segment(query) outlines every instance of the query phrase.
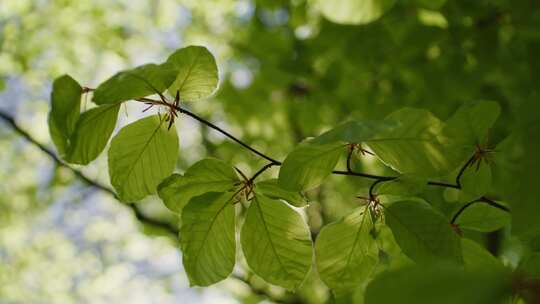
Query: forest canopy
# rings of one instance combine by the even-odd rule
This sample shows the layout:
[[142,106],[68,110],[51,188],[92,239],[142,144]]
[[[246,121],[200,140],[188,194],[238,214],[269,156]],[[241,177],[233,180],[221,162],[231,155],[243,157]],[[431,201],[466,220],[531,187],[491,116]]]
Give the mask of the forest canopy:
[[[156,287],[136,291],[143,302],[205,301],[198,294],[210,294],[209,303],[232,298],[241,302],[312,303],[537,303],[540,299],[540,231],[538,194],[540,107],[537,82],[540,75],[540,5],[534,1],[395,1],[391,0],[287,1],[167,1],[81,3],[74,1],[8,1],[0,7],[0,75],[1,158],[0,299],[19,304],[47,299],[51,303],[125,301],[131,289],[146,283]],[[77,265],[90,261],[103,271],[95,272]],[[160,256],[171,256],[174,261],[164,265]]]

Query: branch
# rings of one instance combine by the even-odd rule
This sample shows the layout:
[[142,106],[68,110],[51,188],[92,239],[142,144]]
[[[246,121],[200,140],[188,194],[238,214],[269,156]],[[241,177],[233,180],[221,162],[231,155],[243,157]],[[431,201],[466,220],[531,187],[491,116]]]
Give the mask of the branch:
[[480,198],[467,203],[460,208],[452,218],[450,223],[455,225],[455,223],[459,217],[466,209],[475,204],[479,202],[485,203],[496,208],[503,210],[509,213],[510,213],[510,209],[509,208],[494,201],[485,197]]
[[[43,152],[59,166],[69,169],[75,176],[87,185],[100,190],[117,199],[118,198],[115,192],[106,186],[98,182],[93,180],[80,171],[70,166],[64,162],[51,150],[39,142],[17,124],[13,117],[9,114],[0,110],[0,118],[15,132],[27,140],[29,143],[38,148]],[[174,226],[167,222],[160,221],[154,218],[149,217],[135,204],[125,204],[125,206],[131,209],[137,219],[144,224],[157,228],[171,234],[177,239],[178,229]]]

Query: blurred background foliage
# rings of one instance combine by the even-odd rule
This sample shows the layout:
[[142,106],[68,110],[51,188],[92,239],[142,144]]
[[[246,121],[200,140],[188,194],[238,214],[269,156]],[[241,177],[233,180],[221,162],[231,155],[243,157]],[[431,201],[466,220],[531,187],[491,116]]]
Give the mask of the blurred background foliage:
[[[333,8],[322,0],[177,0],[107,0],[85,1],[63,0],[1,0],[0,13],[0,110],[10,115],[37,140],[52,148],[46,123],[52,79],[66,73],[92,88],[118,70],[149,62],[162,62],[171,51],[190,44],[205,45],[216,55],[220,72],[220,88],[213,98],[188,106],[274,158],[281,159],[303,138],[313,136],[347,119],[379,119],[404,106],[426,108],[444,120],[462,104],[479,100],[495,100],[503,107],[502,115],[489,137],[493,147],[497,145],[496,174],[490,197],[509,202],[513,211],[513,228],[487,235],[471,235],[512,266],[527,251],[540,249],[538,189],[540,114],[540,2],[533,0],[381,1],[383,10],[358,17],[346,13],[366,9],[355,5],[353,0],[336,1]],[[199,303],[258,302],[260,290],[281,296],[284,292],[252,277],[249,285],[233,278],[207,289],[189,289],[175,244],[170,238],[139,223],[130,210],[106,194],[81,182],[70,170],[60,166],[4,124],[0,129],[0,302],[5,303]],[[177,167],[180,172],[205,155],[220,158],[251,174],[265,163],[207,128],[181,117],[178,124],[181,148]],[[314,234],[325,224],[351,211],[359,202],[354,195],[365,195],[368,184],[360,179],[335,176],[308,195],[312,202],[306,213]],[[318,303],[326,301],[331,295],[313,274],[295,297],[283,299]],[[432,188],[422,195],[449,214],[458,207],[455,194]],[[173,220],[157,197],[138,203],[145,215],[162,220]],[[108,184],[105,154],[90,166],[81,169],[94,180]],[[388,174],[373,158],[364,157],[355,161],[358,170]],[[121,126],[141,116],[141,106],[133,104],[121,109]],[[361,295],[347,299],[361,303]],[[278,173],[269,169],[267,176]]]

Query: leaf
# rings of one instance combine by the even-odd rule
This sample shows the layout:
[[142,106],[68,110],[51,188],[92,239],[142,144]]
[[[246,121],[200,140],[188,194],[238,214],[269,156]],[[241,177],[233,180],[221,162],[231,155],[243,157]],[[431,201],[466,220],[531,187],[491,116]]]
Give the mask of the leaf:
[[104,105],[87,111],[82,114],[77,122],[75,129],[70,139],[70,144],[66,152],[65,160],[70,163],[86,165],[98,157],[105,147],[115,127],[120,105]]
[[239,180],[233,168],[228,164],[220,160],[212,158],[208,158],[199,161],[186,170],[184,176],[177,174],[173,174],[162,182],[158,187],[158,194],[165,204],[167,208],[176,213],[180,214],[183,208],[189,201],[193,197],[209,192],[225,192],[231,190]]
[[457,265],[440,263],[432,265],[420,265],[402,268],[398,270],[385,272],[374,279],[367,287],[365,300],[365,304],[388,304],[403,303],[430,304],[434,303],[441,304],[482,304],[503,303],[511,296],[511,281],[507,272],[475,271],[466,271]]
[[338,293],[345,291],[350,290],[359,285],[371,275],[377,263],[377,247],[374,239],[370,234],[373,224],[365,206],[357,209],[352,213],[336,222],[331,223],[323,227],[316,239],[315,246],[316,265],[321,278],[326,285]]
[[177,74],[175,70],[170,65],[166,64],[157,65],[155,64],[146,64],[130,70],[122,71],[116,74],[98,86],[93,94],[93,102],[99,105],[104,104],[114,104],[163,92],[172,84]]
[[446,0],[416,0],[416,2],[421,6],[430,9],[440,9],[446,2]]
[[439,177],[447,174],[457,166],[461,160],[454,157],[452,153],[445,145],[444,139],[441,135],[443,124],[439,119],[432,115],[429,111],[409,108],[404,108],[389,115],[385,120],[396,123],[398,127],[382,132],[374,139],[367,142],[368,145],[381,161],[395,170],[403,174],[412,174],[422,177]]
[[479,102],[466,104],[459,108],[446,123],[444,130],[445,135],[449,138],[451,145],[461,150],[465,158],[470,157],[472,154],[476,145],[485,144],[489,129],[493,126],[500,114],[500,107],[496,102],[490,101]]
[[465,268],[472,271],[477,270],[489,271],[487,270],[503,270],[504,268],[503,264],[495,257],[479,244],[469,239],[463,238],[462,237],[461,242],[462,250]]
[[489,232],[497,230],[509,225],[511,220],[509,213],[503,210],[494,207],[484,202],[477,202],[468,207],[460,214],[455,223],[461,228],[479,231],[482,232]]
[[209,192],[191,199],[182,212],[182,224],[180,232],[180,239],[182,250],[183,264],[188,276],[191,286],[207,286],[224,279],[232,272],[235,262],[236,247],[235,242],[235,214],[232,202],[233,194],[227,193]]
[[430,262],[438,259],[451,261],[461,263],[462,259],[461,249],[459,237],[452,229],[450,225],[443,215],[433,210],[431,206],[425,202],[421,201],[401,201],[394,203],[385,209],[386,222],[392,231],[396,241],[406,255],[416,262]]
[[296,207],[302,207],[308,204],[307,200],[301,193],[294,191],[289,191],[282,188],[278,185],[278,179],[269,179],[256,183],[255,191],[258,193],[266,196],[273,199],[281,199],[286,201],[290,204]]
[[395,126],[388,122],[378,121],[350,121],[339,125],[328,131],[327,131],[313,139],[311,142],[318,144],[326,144],[339,142],[346,143],[354,143],[359,144],[371,139],[377,134],[385,130],[392,129],[390,128]]
[[51,96],[51,109],[48,121],[51,137],[61,157],[65,155],[69,143],[69,139],[73,132],[80,114],[80,101],[82,92],[82,88],[73,78],[68,75],[64,75],[54,80]]
[[216,63],[214,57],[205,47],[199,46],[190,46],[178,50],[168,57],[167,63],[173,67],[177,72],[177,76],[169,89],[170,94],[174,96],[179,89],[181,101],[195,101],[210,96],[218,86],[218,75]]
[[241,232],[241,244],[247,262],[252,271],[269,283],[281,286],[291,290],[298,288],[303,281],[311,267],[312,257],[312,243],[309,228],[298,213],[282,202],[268,198],[262,195],[256,195],[252,201],[247,213]]
[[178,153],[178,138],[175,127],[167,131],[167,124],[162,122],[156,114],[137,121],[126,126],[113,138],[109,152],[109,173],[111,182],[121,201],[133,202],[141,199],[148,195],[156,193],[157,186],[164,178],[170,175],[175,167]]
[[344,145],[339,143],[325,144],[320,144],[302,143],[287,156],[280,169],[278,182],[281,187],[287,190],[295,191],[308,190],[318,186],[327,176],[331,174],[344,150]]
[[482,161],[479,166],[475,164],[467,168],[464,172],[460,179],[462,188],[460,192],[460,201],[470,201],[481,197],[487,193],[491,188],[492,180],[492,176],[491,169],[490,165]]
[[386,194],[404,196],[413,196],[417,194],[421,193],[426,189],[427,183],[426,179],[421,178],[411,175],[402,175],[395,179],[387,181],[380,183],[380,186],[376,187],[376,194]]
[[352,24],[356,25],[369,23],[378,19],[395,4],[395,0],[337,0],[331,1],[319,0],[316,2],[317,7],[324,17],[333,22],[343,24]]

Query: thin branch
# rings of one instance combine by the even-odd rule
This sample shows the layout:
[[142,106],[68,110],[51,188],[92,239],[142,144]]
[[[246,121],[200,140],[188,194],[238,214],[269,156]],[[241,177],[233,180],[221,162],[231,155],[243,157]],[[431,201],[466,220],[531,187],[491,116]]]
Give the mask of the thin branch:
[[[0,118],[17,133],[28,141],[29,143],[38,148],[43,152],[58,165],[68,169],[79,179],[87,185],[100,190],[104,192],[118,200],[116,193],[108,187],[98,182],[93,180],[80,171],[70,166],[64,162],[51,150],[39,142],[17,124],[13,117],[9,114],[3,111],[0,111]],[[131,209],[138,220],[145,224],[162,230],[173,235],[177,238],[178,230],[176,227],[167,222],[163,222],[147,216],[136,204],[125,204],[125,206]]]
[[264,166],[253,175],[248,181],[251,183],[261,174],[268,169],[273,166],[277,166],[277,164],[272,162],[270,163],[269,163]]

